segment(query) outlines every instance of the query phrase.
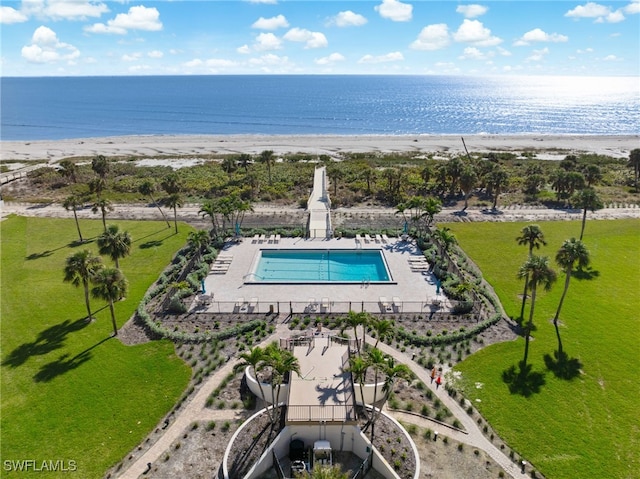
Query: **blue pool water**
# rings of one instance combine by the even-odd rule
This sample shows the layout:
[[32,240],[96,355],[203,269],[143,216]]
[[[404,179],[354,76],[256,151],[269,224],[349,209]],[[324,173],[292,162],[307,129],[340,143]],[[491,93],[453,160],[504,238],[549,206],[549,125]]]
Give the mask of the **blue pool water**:
[[390,275],[383,257],[381,250],[262,250],[252,280],[260,282],[298,282],[303,283],[326,282],[390,282]]

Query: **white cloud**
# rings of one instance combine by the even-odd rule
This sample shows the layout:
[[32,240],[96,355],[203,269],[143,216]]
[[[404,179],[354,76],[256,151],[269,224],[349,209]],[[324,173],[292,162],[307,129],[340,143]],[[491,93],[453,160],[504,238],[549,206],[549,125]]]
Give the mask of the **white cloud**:
[[33,33],[30,45],[26,45],[22,48],[21,53],[23,58],[32,63],[52,63],[60,61],[64,61],[71,62],[80,56],[80,52],[75,46],[66,43],[60,42],[55,32],[46,26],[40,26]]
[[497,47],[497,52],[502,56],[511,56],[512,54],[512,53],[504,48],[500,47]]
[[254,49],[257,51],[264,51],[280,49],[282,46],[282,40],[272,33],[260,33],[256,38],[256,43],[254,43]]
[[470,59],[475,60],[483,60],[489,57],[488,56],[475,47],[466,47],[463,52],[463,55],[459,56],[459,59],[464,60]]
[[85,31],[92,33],[104,33],[125,34],[130,30],[157,31],[161,30],[163,26],[159,19],[159,12],[155,7],[149,8],[142,6],[134,6],[129,9],[128,13],[119,13],[113,20],[108,20],[106,25],[102,23],[97,23],[88,27],[85,27]]
[[318,65],[329,65],[333,64],[337,62],[345,61],[346,59],[342,54],[338,53],[333,53],[328,56],[319,58],[314,61]]
[[601,60],[606,61],[619,61],[622,59],[618,57],[615,55],[611,54],[609,55],[608,55]]
[[546,48],[544,48],[540,50],[533,50],[533,51],[532,55],[527,58],[526,57],[526,61],[537,62],[537,61],[541,61],[544,57],[546,55],[549,53],[549,49],[545,47]]
[[277,66],[281,67],[289,65],[289,61],[288,57],[284,56],[280,56],[273,54],[266,54],[258,58],[253,58],[249,60],[249,64],[256,66]]
[[633,1],[623,8],[624,13],[631,14],[640,14],[640,0],[636,0],[634,1]]
[[108,6],[103,3],[97,3],[80,0],[49,0],[42,13],[47,17],[56,20],[84,20],[90,17],[99,17],[103,14],[109,12]]
[[431,51],[441,49],[449,45],[450,39],[447,25],[443,23],[439,24],[435,24],[429,25],[423,28],[415,41],[411,43],[410,48],[417,50],[424,50]]
[[569,11],[564,14],[568,17],[579,18],[594,18],[603,17],[607,16],[610,12],[610,8],[606,6],[598,4],[594,2],[589,2],[584,5],[580,5]]
[[163,57],[164,55],[165,54],[161,51],[158,50],[148,51],[147,56],[150,58],[154,58],[158,59]]
[[625,20],[625,17],[621,9],[615,11],[610,13],[604,17],[599,18],[595,21],[598,23],[618,23]]
[[407,21],[411,20],[413,6],[409,4],[403,3],[397,0],[383,0],[381,4],[374,7],[375,11],[379,13],[381,17],[399,22]]
[[471,43],[477,46],[495,46],[503,42],[501,39],[491,35],[491,30],[487,28],[478,20],[471,20],[465,19],[453,36],[457,42],[462,42]]
[[528,45],[533,42],[551,42],[555,43],[560,42],[568,42],[568,37],[564,35],[556,33],[549,34],[545,32],[539,28],[536,28],[527,32],[519,39],[514,43],[514,46],[524,46]]
[[576,52],[576,53],[581,54],[589,53],[593,53],[594,50],[591,48],[587,48],[585,49],[578,49]]
[[277,4],[277,0],[247,0],[250,2],[248,3],[259,4]]
[[339,27],[358,26],[363,25],[367,23],[367,19],[363,16],[352,11],[349,10],[345,11],[340,11],[337,15],[328,20],[328,25],[335,25]]
[[191,60],[184,63],[183,65],[188,68],[192,68],[201,66],[205,63],[200,59],[196,58],[196,59]]
[[285,16],[280,14],[274,17],[268,18],[260,17],[257,21],[253,23],[251,27],[256,29],[267,30],[275,30],[279,28],[285,28],[289,26],[289,24]]
[[460,5],[456,8],[456,12],[463,14],[467,18],[472,18],[477,17],[483,15],[488,11],[488,7],[476,4],[472,4],[468,5]]
[[371,64],[392,62],[399,61],[403,61],[404,58],[401,52],[392,52],[387,54],[378,56],[373,56],[368,54],[362,57],[357,63],[367,63]]
[[128,62],[136,61],[142,57],[142,54],[138,52],[135,53],[123,55],[121,58],[123,61]]
[[239,47],[236,50],[236,51],[241,54],[249,54],[251,51],[250,47],[246,44]]
[[19,11],[18,11],[11,7],[4,6],[0,6],[0,24],[9,24],[20,23],[24,22],[28,20],[28,16]]
[[296,27],[288,31],[283,37],[285,39],[289,41],[305,43],[305,47],[306,49],[327,47],[328,42],[324,34],[320,32],[314,32]]

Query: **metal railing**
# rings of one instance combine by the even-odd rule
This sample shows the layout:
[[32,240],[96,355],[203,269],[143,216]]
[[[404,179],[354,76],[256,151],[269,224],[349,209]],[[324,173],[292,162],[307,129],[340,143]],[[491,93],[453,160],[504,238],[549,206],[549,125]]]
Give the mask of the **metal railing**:
[[351,311],[383,315],[414,314],[420,315],[426,320],[440,321],[444,320],[473,322],[481,320],[484,313],[479,302],[475,302],[471,312],[464,314],[456,314],[452,312],[458,302],[448,300],[437,303],[434,298],[428,298],[423,301],[400,301],[396,303],[381,304],[377,301],[330,301],[327,305],[320,302],[312,303],[305,301],[254,301],[246,299],[235,301],[217,301],[209,298],[204,301],[196,299],[193,304],[191,311],[195,313],[259,314],[278,314],[303,315],[315,317],[321,317],[326,314],[345,314]]
[[354,406],[351,404],[343,404],[339,405],[289,405],[287,409],[287,420],[289,423],[296,422],[352,422],[357,420]]

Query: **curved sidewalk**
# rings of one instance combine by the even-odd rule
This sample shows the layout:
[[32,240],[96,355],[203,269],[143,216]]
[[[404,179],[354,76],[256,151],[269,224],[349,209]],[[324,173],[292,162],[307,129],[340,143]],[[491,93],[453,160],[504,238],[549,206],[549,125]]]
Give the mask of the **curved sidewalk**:
[[[424,421],[425,426],[435,430],[456,440],[485,451],[508,474],[513,478],[521,478],[525,476],[521,471],[520,467],[507,456],[484,435],[473,418],[470,417],[457,401],[451,398],[444,387],[437,388],[432,383],[428,372],[409,357],[384,343],[380,342],[377,347],[384,353],[390,355],[400,362],[406,364],[414,373],[452,413],[460,422],[467,434],[458,432],[444,426],[437,428],[431,422],[427,423],[424,419],[409,414],[406,421],[422,425]],[[367,341],[372,345],[375,339],[367,335]]]

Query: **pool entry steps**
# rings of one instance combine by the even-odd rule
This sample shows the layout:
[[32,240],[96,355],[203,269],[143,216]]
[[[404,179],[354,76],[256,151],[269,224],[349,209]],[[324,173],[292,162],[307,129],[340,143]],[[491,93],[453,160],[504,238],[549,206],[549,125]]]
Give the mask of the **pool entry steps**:
[[309,238],[323,238],[321,239],[331,238],[333,234],[331,223],[330,209],[331,205],[327,190],[326,167],[320,167],[315,169],[314,174],[314,186],[308,201],[307,210],[309,213],[308,226]]

